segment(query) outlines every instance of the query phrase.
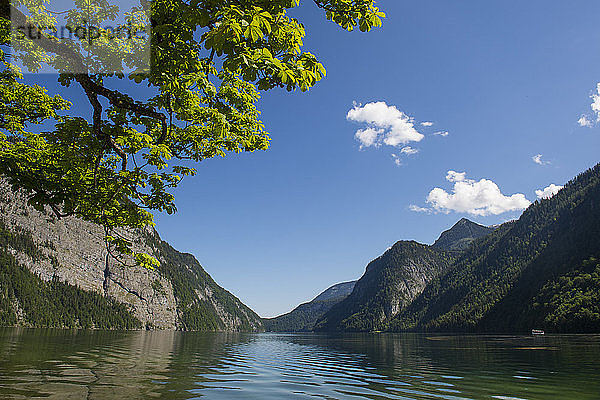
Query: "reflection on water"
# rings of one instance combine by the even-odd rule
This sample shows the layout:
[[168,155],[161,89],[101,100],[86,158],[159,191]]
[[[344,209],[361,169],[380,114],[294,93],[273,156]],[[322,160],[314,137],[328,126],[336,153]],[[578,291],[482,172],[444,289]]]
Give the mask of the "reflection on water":
[[143,399],[152,398],[175,399],[279,399],[283,398],[364,399],[600,399],[600,336],[553,336],[539,337],[392,335],[346,335],[216,334],[165,332],[99,332],[17,329],[0,329],[0,399]]

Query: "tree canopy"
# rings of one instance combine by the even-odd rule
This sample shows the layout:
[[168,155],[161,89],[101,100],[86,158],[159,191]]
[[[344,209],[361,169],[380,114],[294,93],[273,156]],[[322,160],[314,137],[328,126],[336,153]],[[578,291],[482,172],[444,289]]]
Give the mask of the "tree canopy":
[[[301,22],[289,16],[288,10],[299,5],[299,0],[142,0],[139,7],[123,10],[106,0],[74,0],[74,7],[66,12],[71,32],[75,30],[75,38],[57,39],[57,11],[49,9],[43,0],[0,0],[0,141],[0,171],[14,187],[30,194],[30,203],[40,209],[50,207],[57,217],[74,215],[105,226],[108,249],[117,255],[131,254],[140,265],[153,266],[157,261],[145,254],[134,254],[130,242],[118,228],[138,228],[153,224],[151,210],[173,213],[176,209],[171,191],[184,177],[196,174],[194,163],[208,158],[247,151],[266,150],[269,145],[269,135],[261,121],[257,104],[261,91],[277,88],[306,91],[325,76],[325,68],[312,53],[302,50],[305,28]],[[349,32],[357,26],[362,32],[378,27],[385,16],[371,0],[312,0],[330,20]],[[66,90],[50,95],[45,87],[30,83],[22,70],[37,71],[45,65],[56,71],[58,81]],[[102,23],[113,21],[121,10],[130,29],[150,27],[148,36],[125,40],[114,35]],[[67,95],[76,88],[84,94],[89,104],[74,106]],[[149,60],[149,68],[142,68],[139,58],[146,56]],[[85,25],[88,35],[82,35],[73,27]],[[139,52],[148,39],[148,53]]]

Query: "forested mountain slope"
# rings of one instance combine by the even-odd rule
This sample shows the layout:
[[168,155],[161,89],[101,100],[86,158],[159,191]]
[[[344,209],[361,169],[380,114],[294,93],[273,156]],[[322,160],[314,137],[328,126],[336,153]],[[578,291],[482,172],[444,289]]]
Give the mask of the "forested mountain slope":
[[447,272],[431,282],[417,299],[389,323],[389,330],[465,331],[484,332],[527,332],[534,327],[559,332],[600,332],[598,260],[600,256],[600,164],[573,179],[552,198],[537,201],[529,207],[517,221],[504,224],[484,239],[476,241]]
[[178,252],[160,238],[154,229],[126,233],[133,241],[136,249],[154,255],[160,262],[160,267],[153,271],[135,266],[122,266],[109,257],[107,261],[102,228],[72,217],[57,220],[50,212],[40,212],[27,205],[26,199],[21,193],[12,191],[8,184],[0,178],[0,325],[13,326],[125,329],[136,328],[214,331],[261,330],[262,325],[259,317],[235,297],[215,283],[192,255]]
[[400,241],[395,244],[382,255],[368,264],[365,274],[358,280],[351,294],[341,302],[333,306],[317,323],[315,327],[316,331],[369,331],[382,329],[386,320],[395,315],[410,303],[425,288],[426,284],[446,270],[450,265],[454,258],[451,253],[412,241]]
[[352,291],[357,281],[352,281],[334,285],[327,289],[316,297],[311,301],[300,305],[290,312],[274,318],[263,319],[263,325],[266,331],[277,332],[289,332],[312,331],[317,320],[335,305],[347,297]]

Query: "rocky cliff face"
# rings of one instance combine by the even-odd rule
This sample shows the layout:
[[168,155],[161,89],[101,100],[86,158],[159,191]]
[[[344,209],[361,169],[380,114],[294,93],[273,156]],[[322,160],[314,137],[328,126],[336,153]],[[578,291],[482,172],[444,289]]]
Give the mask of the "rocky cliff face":
[[27,205],[26,198],[22,193],[12,191],[4,179],[0,179],[0,220],[7,232],[18,232],[31,238],[40,257],[35,257],[8,246],[7,251],[22,265],[45,281],[55,279],[77,286],[85,291],[98,293],[127,305],[131,312],[146,328],[167,329],[213,330],[261,330],[260,318],[236,298],[217,285],[203,269],[193,256],[180,253],[161,240],[154,228],[123,233],[133,240],[135,249],[155,256],[162,264],[157,270],[149,270],[135,266],[123,266],[107,255],[104,243],[104,233],[101,227],[73,217],[58,219],[50,212],[40,212]]
[[397,314],[422,292],[428,283],[447,269],[453,260],[453,256],[444,251],[412,241],[399,241],[381,256],[368,264],[365,274],[358,280],[351,294],[342,301],[332,307],[315,325],[315,330],[322,331],[367,331],[383,329],[385,321]]

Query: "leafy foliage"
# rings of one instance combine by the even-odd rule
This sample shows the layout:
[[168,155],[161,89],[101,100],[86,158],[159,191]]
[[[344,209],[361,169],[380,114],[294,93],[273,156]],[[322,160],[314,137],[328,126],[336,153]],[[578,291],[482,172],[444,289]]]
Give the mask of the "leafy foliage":
[[[156,0],[149,2],[149,14],[137,9],[128,15],[131,26],[151,25],[150,69],[139,68],[130,73],[124,71],[137,66],[136,43],[112,42],[102,38],[94,48],[84,40],[54,40],[38,26],[55,27],[56,21],[41,0],[22,0],[35,19],[29,19],[6,0],[0,0],[0,61],[5,67],[0,73],[0,174],[6,175],[13,187],[25,189],[30,195],[30,202],[37,207],[50,206],[57,215],[75,215],[104,226],[107,231],[107,246],[118,254],[130,255],[139,264],[155,268],[156,262],[143,255],[132,254],[130,241],[117,235],[117,227],[142,227],[153,223],[151,210],[173,213],[176,209],[172,190],[184,177],[197,174],[193,164],[208,158],[234,153],[268,149],[269,139],[256,105],[260,97],[259,91],[277,88],[308,90],[325,76],[325,69],[313,54],[302,50],[305,28],[299,21],[287,15],[287,10],[298,5],[300,0]],[[15,66],[10,64],[3,49],[11,45],[10,24],[11,11],[13,21],[29,29],[39,40],[13,42],[13,52],[26,67],[34,71],[46,63],[61,73],[57,79],[65,89],[74,84],[86,95],[92,113],[79,115],[86,107],[76,107],[59,95],[49,96],[44,88],[28,84]],[[385,15],[369,0],[314,0],[316,5],[325,10],[327,18],[349,31],[358,26],[363,32],[379,26]],[[113,20],[119,9],[105,0],[77,3],[69,13],[69,22],[76,23],[84,17],[96,24]]]

